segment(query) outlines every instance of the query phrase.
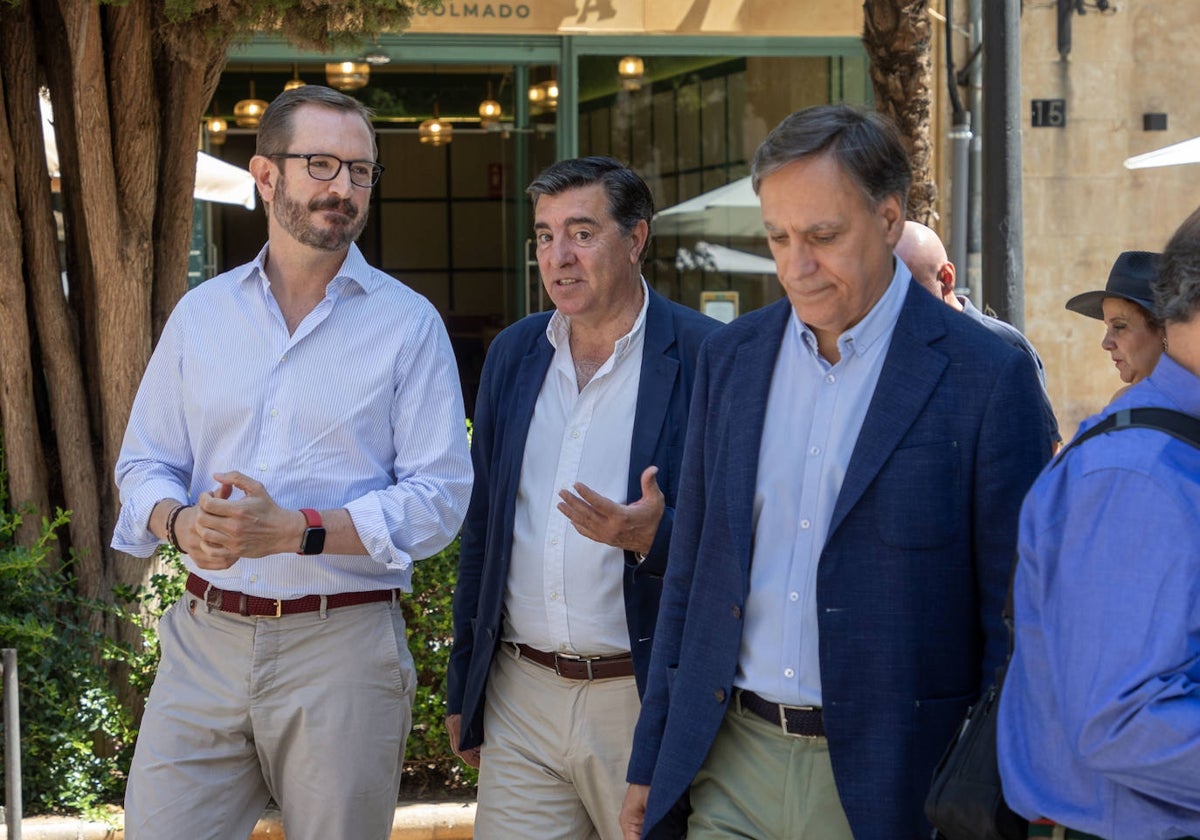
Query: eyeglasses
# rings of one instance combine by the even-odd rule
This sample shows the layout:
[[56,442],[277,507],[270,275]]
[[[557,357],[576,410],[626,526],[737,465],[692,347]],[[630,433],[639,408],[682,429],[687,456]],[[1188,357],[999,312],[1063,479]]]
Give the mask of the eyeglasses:
[[346,161],[332,155],[320,153],[303,154],[299,153],[275,153],[267,156],[272,158],[301,159],[306,161],[308,174],[313,178],[320,181],[331,181],[339,175],[343,166],[348,169],[351,184],[363,188],[371,188],[379,181],[385,167],[375,162],[362,160]]

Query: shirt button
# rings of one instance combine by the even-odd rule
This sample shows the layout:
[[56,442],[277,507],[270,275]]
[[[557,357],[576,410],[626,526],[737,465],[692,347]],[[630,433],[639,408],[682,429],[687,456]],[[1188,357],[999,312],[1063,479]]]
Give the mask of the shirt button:
[[255,574],[254,574],[249,577],[249,581],[250,583],[254,583],[258,582],[259,577]]
[[836,376],[832,374],[828,374],[825,378],[825,381],[830,384],[836,383]]
[[550,543],[553,546],[557,546],[559,543],[559,539],[558,537],[555,537],[551,538]]
[[731,612],[732,616],[736,619],[740,619],[742,614],[741,608],[737,605],[732,605]]
[[717,689],[714,693],[715,700],[719,703],[724,703],[726,696],[726,692],[722,689]]
[[557,601],[559,596],[557,592],[552,592],[550,595],[550,600],[553,601]]
[[821,450],[819,446],[813,446],[810,450],[810,454],[815,456],[819,454]]
[[272,409],[270,412],[270,417],[274,417],[278,416],[279,412],[278,409]]
[[789,679],[795,676],[793,668],[785,668],[784,671],[784,676]]
[[802,529],[809,529],[811,524],[808,519],[803,519],[799,522]]
[[260,463],[259,467],[260,471],[265,471],[268,469],[268,465],[265,463]]
[[578,439],[580,436],[580,432],[577,430],[572,430],[571,437],[574,439]]
[[794,592],[789,593],[789,600],[793,602],[797,602],[799,597],[798,592],[792,591]]
[[283,362],[287,360],[287,354],[285,353],[280,357],[280,361]]

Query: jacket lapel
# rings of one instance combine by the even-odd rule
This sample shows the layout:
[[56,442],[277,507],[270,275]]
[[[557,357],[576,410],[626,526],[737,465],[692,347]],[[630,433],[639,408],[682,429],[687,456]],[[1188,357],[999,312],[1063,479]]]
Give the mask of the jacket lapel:
[[674,325],[666,300],[651,290],[644,329],[643,350],[630,456],[627,503],[641,498],[640,477],[645,468],[652,464],[680,368]]
[[942,306],[914,283],[911,287],[900,313],[875,391],[854,448],[833,513],[826,542],[830,541],[848,512],[855,505],[922,411],[949,363],[945,354],[931,348],[930,344],[945,335],[945,325],[936,306]]

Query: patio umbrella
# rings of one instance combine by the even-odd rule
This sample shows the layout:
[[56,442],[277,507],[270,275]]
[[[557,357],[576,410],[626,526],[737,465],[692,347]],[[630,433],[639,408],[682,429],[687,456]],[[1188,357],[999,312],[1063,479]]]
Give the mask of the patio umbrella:
[[[197,152],[196,177],[194,196],[201,200],[240,205],[252,211],[256,205],[256,190],[252,175],[246,170],[201,152]],[[41,99],[43,134],[49,175],[53,178],[61,178],[60,165],[52,119],[51,103],[44,95]]]
[[1124,166],[1129,169],[1134,169],[1166,166],[1190,163],[1200,163],[1200,137],[1198,137],[1129,158],[1124,161]]
[[654,217],[654,230],[657,235],[702,236],[713,238],[732,237],[765,237],[759,201],[751,186],[750,178],[747,176],[658,212]]
[[676,267],[680,270],[696,269],[720,272],[733,273],[775,275],[776,267],[773,259],[722,246],[699,241],[693,249],[679,248],[676,257]]

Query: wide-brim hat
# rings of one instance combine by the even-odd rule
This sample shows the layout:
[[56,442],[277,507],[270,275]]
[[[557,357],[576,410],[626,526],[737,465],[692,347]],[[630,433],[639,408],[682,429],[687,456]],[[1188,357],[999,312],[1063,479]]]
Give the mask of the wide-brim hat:
[[1131,301],[1140,305],[1152,314],[1156,311],[1153,303],[1152,286],[1158,275],[1157,265],[1160,254],[1146,251],[1127,251],[1120,254],[1112,267],[1104,290],[1084,292],[1071,298],[1066,304],[1066,308],[1092,318],[1104,320],[1102,302],[1105,297],[1116,297]]

